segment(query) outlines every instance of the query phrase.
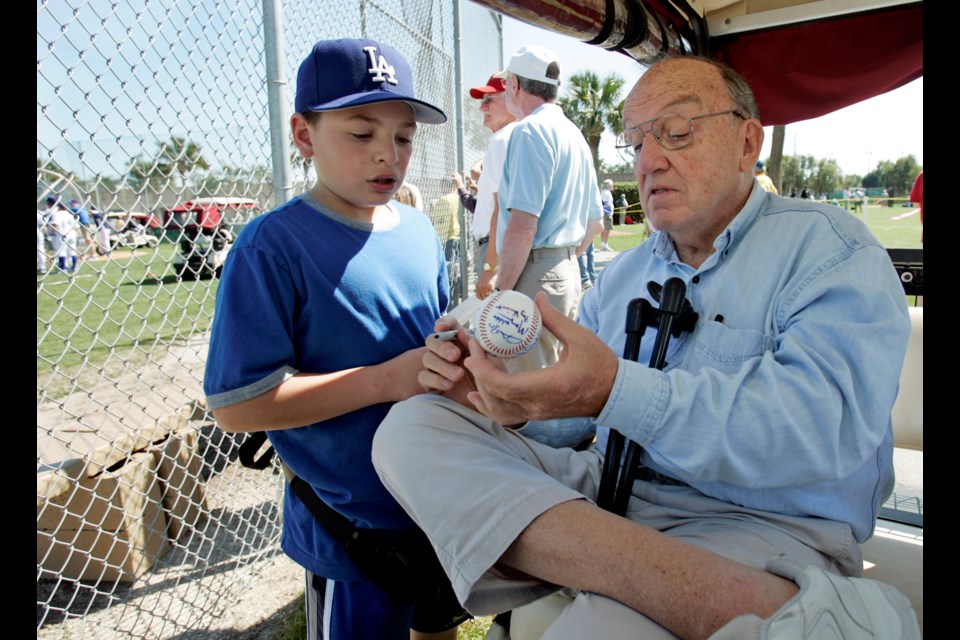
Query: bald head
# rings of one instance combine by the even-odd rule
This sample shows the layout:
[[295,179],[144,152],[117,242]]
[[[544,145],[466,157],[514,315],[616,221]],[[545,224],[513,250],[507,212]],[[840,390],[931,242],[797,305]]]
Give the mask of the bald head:
[[721,64],[702,58],[677,58],[663,61],[650,68],[635,85],[624,103],[624,138],[635,153],[634,165],[643,209],[655,227],[664,231],[673,239],[683,260],[693,264],[712,252],[713,241],[743,206],[750,195],[754,182],[753,168],[758,158],[763,139],[762,125],[756,118],[757,108],[751,91],[740,75]]
[[659,90],[674,93],[679,97],[689,93],[703,104],[712,97],[720,100],[727,99],[744,117],[759,119],[759,113],[752,90],[741,75],[728,66],[710,59],[701,57],[668,58],[650,67],[636,83],[625,101],[625,112],[634,101],[642,100],[651,87],[655,87]]

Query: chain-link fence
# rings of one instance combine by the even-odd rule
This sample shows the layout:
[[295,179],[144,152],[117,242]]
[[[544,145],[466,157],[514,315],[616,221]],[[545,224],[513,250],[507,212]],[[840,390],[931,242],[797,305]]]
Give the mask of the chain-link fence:
[[[310,187],[311,169],[294,155],[286,121],[292,108],[297,65],[317,39],[337,37],[371,37],[391,43],[411,61],[419,95],[451,115],[450,125],[420,128],[408,179],[420,188],[426,208],[451,191],[450,174],[482,156],[488,138],[473,105],[464,103],[465,89],[501,67],[501,25],[496,15],[468,2],[437,0],[355,0],[289,1],[143,0],[40,1],[37,6],[37,637],[180,637],[203,632],[251,586],[230,573],[235,567],[253,567],[278,555],[280,483],[276,474],[248,470],[237,464],[238,439],[219,430],[204,407],[201,383],[219,269],[237,231],[255,215]],[[470,222],[458,209],[460,237],[450,247],[455,301],[469,291]]]

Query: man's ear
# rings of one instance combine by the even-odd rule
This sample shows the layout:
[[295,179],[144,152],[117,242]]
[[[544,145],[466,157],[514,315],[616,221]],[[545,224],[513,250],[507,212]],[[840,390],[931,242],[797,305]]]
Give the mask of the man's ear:
[[314,155],[314,151],[312,141],[310,136],[311,130],[311,126],[302,114],[298,113],[294,113],[290,120],[290,124],[294,143],[299,151],[301,156],[308,159]]
[[511,74],[508,77],[508,83],[507,90],[511,92],[511,95],[515,96],[519,93],[520,85],[518,76]]
[[747,172],[753,175],[753,170],[761,152],[764,138],[764,133],[762,125],[759,120],[752,118],[742,122],[743,138],[743,149],[740,164],[741,171]]

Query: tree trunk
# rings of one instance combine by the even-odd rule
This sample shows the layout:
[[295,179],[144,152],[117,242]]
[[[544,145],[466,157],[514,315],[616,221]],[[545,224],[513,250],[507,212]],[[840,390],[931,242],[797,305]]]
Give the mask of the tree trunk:
[[767,173],[771,178],[779,193],[783,193],[781,178],[781,164],[785,135],[785,125],[775,125],[773,128],[771,152],[767,167]]
[[590,148],[597,178],[599,181],[601,173],[599,149],[601,136],[597,135],[598,136],[591,136],[587,139],[589,148]]

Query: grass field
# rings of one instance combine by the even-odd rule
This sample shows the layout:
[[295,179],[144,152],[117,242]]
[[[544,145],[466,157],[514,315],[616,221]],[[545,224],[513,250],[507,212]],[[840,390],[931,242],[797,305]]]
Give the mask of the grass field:
[[37,367],[38,389],[51,398],[58,398],[73,388],[75,378],[80,388],[87,388],[87,383],[104,378],[111,379],[111,369],[128,369],[149,358],[157,360],[166,346],[208,329],[212,319],[217,280],[181,281],[174,274],[171,264],[177,245],[165,243],[154,249],[116,251],[112,260],[98,259],[84,261],[72,277],[58,272],[37,277]]
[[[866,212],[866,221],[870,229],[882,244],[888,248],[922,248],[921,239],[922,227],[919,214],[907,215],[915,209],[899,206],[891,207],[869,206]],[[865,217],[858,213],[853,213],[860,218]]]
[[[866,221],[871,231],[886,248],[922,248],[920,240],[922,228],[918,214],[907,215],[915,209],[898,206],[890,207],[881,207],[877,205],[870,205],[866,213]],[[636,246],[646,239],[644,225],[616,225],[611,233],[610,244],[613,249],[621,252]],[[857,217],[863,219],[862,213],[851,213]]]

